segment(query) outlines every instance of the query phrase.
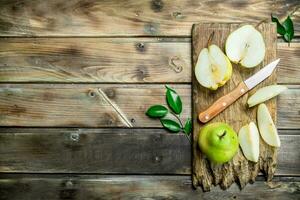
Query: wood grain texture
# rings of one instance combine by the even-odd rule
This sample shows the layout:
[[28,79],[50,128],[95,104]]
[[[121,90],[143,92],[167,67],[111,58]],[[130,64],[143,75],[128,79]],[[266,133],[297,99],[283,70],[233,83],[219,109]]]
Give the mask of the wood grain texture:
[[[299,3],[295,6],[294,7],[289,13],[289,16],[290,14],[292,20],[293,20],[294,27],[296,27],[295,31],[296,35],[299,35],[300,31],[300,5],[299,7],[300,3],[298,2]],[[281,21],[285,20],[287,16],[285,17],[286,16],[282,16],[281,19]]]
[[287,43],[278,43],[277,47],[277,51],[278,57],[282,59],[281,60],[278,69],[277,83],[283,83],[300,84],[300,69],[299,65],[300,61],[300,43],[290,43],[290,47]]
[[[161,127],[159,120],[151,119],[145,115],[145,111],[152,105],[157,104],[165,104],[165,86],[159,84],[155,85],[115,84],[0,84],[0,126],[29,126],[60,127]],[[300,86],[287,86],[290,88],[278,97],[278,128],[295,129],[300,127],[300,120],[299,116],[300,106]],[[182,117],[184,121],[191,116],[191,85],[172,85],[181,97],[184,105]],[[250,96],[247,94],[243,97],[246,106],[246,99]],[[292,105],[293,109],[289,109]]]
[[[285,128],[292,127],[299,129],[298,125],[300,124],[299,119],[300,121],[300,109],[298,109],[298,107],[300,108],[300,94],[295,93],[296,90],[300,89],[300,85],[297,85],[293,86],[289,86],[289,89],[285,91],[282,95],[279,95],[278,100],[278,112],[277,110],[278,116],[278,126],[281,127]],[[281,102],[285,102],[283,103],[281,105]]]
[[68,0],[70,1],[58,0],[46,1],[40,0],[36,1],[28,0],[21,1],[15,0],[1,0],[0,17],[0,35],[3,36],[142,36],[147,36],[151,35],[160,36],[190,36],[192,23],[207,22],[252,22],[257,23],[263,20],[270,20],[271,13],[283,19],[288,14],[292,13],[295,24],[296,35],[299,34],[299,23],[300,19],[297,10],[299,7],[299,1],[295,0],[282,1],[262,0],[255,0],[238,2],[233,0],[226,1],[172,0],[145,0],[141,1],[129,0],[124,1],[114,0],[110,1],[76,0]]
[[15,199],[22,200],[33,199],[37,200],[46,199],[69,199],[110,200],[152,199],[165,199],[172,200],[185,199],[194,200],[198,199],[209,200],[226,200],[237,199],[250,200],[254,199],[261,200],[267,199],[278,200],[300,199],[299,189],[300,189],[299,178],[278,178],[272,183],[267,184],[262,181],[258,181],[251,185],[240,191],[237,185],[234,185],[226,191],[214,187],[211,192],[204,193],[200,190],[192,190],[190,176],[98,176],[85,176],[59,175],[55,176],[39,175],[8,175],[0,177],[0,188],[1,200],[6,200]]
[[[161,127],[160,123],[145,116],[144,112],[151,104],[165,102],[163,83],[191,83],[191,55],[190,34],[192,24],[196,22],[258,22],[262,20],[270,20],[270,13],[276,14],[282,21],[290,12],[294,22],[296,35],[300,36],[300,27],[299,2],[293,0],[281,1],[263,0],[239,1],[157,0],[127,1],[59,0],[44,1],[21,0],[0,0],[0,82],[5,83],[25,82],[27,84],[0,84],[0,126],[44,126],[49,128],[30,129],[0,127],[0,199],[159,199],[296,199],[300,198],[299,191],[299,178],[281,178],[281,176],[300,176],[299,151],[295,151],[300,145],[299,130],[279,130],[283,147],[279,150],[278,157],[279,161],[274,184],[264,184],[262,176],[254,185],[248,185],[241,193],[235,184],[225,192],[217,188],[212,188],[212,192],[204,193],[200,190],[191,190],[191,147],[184,136],[169,134],[160,129],[116,129],[115,127]],[[280,128],[300,129],[300,87],[289,85],[290,89],[278,98],[278,124]],[[290,48],[283,43],[278,46],[278,55],[283,59],[279,71],[278,83],[286,84],[300,84],[300,72],[298,68],[300,55],[298,43],[292,43]],[[185,104],[183,118],[191,117],[191,86],[187,84],[174,86],[182,97]],[[172,174],[172,176],[83,176],[70,173],[129,174]],[[51,83],[162,83],[159,85],[75,84],[67,85]],[[113,129],[87,129],[77,128],[55,129],[54,127],[114,127]],[[168,36],[157,38],[126,38],[122,36]],[[28,82],[44,82],[48,84],[28,84]],[[35,175],[25,175],[21,173],[38,173]],[[56,175],[52,173],[69,173],[66,175]],[[174,36],[180,38],[167,38]]]
[[[162,130],[126,129],[117,129],[83,130],[79,129],[55,130],[49,129],[39,130],[35,129],[31,130],[14,129],[10,130],[0,129],[1,145],[0,172],[17,172],[68,173],[124,173],[135,174],[146,173],[157,174],[188,173],[190,161],[190,147],[188,142],[183,135],[168,134]],[[181,151],[183,147],[188,151]],[[173,158],[176,154],[176,159]]]
[[[233,66],[233,71],[231,79],[222,87],[216,92],[206,89],[200,85],[194,75],[192,77],[193,119],[193,183],[194,187],[201,186],[205,191],[209,191],[212,185],[219,185],[224,189],[229,188],[233,182],[237,182],[242,188],[248,183],[254,180],[260,170],[265,174],[268,180],[271,180],[275,171],[277,160],[277,149],[268,145],[262,140],[260,142],[260,157],[258,163],[255,164],[247,161],[240,149],[231,161],[222,165],[215,165],[211,164],[200,150],[198,146],[198,135],[204,124],[200,124],[197,118],[198,114],[206,109],[210,106],[218,99],[236,88],[238,84],[267,64],[276,59],[276,25],[268,23],[264,23],[256,28],[261,32],[265,42],[266,48],[266,54],[263,63],[259,66],[251,70],[246,70],[236,65]],[[199,54],[202,49],[207,47],[207,42],[213,31],[215,33],[211,43],[217,45],[222,49],[224,49],[226,39],[230,33],[240,27],[240,24],[198,24],[193,26],[192,36],[193,56],[193,69],[197,62]],[[236,133],[243,126],[251,121],[255,121],[256,117],[256,109],[248,109],[245,107],[248,95],[252,95],[257,89],[256,87],[243,96],[221,113],[210,122],[225,122],[232,126]],[[272,117],[276,122],[276,101],[273,99],[266,103]],[[276,83],[276,73],[273,73],[269,78],[264,81],[258,86],[259,88],[264,86]]]
[[[182,174],[191,175],[191,146],[183,134],[172,134],[162,129],[78,129],[80,128],[66,129],[10,128],[0,128],[0,173],[86,173],[115,174]],[[295,150],[300,146],[300,134],[299,130],[279,130],[280,137],[282,145],[279,149],[278,158],[278,167],[275,175],[286,176],[300,176],[300,152]]]
[[[0,38],[0,82],[57,82],[62,83],[77,82],[133,83],[161,83],[165,82],[182,83],[191,83],[191,40],[187,38],[78,38]],[[300,84],[300,72],[299,68],[300,58],[300,43],[291,43],[290,47],[285,43],[278,43],[277,49],[279,58],[281,58],[278,73],[278,83],[291,84]]]
[[[146,110],[151,106],[155,104],[166,104],[165,95],[165,89],[164,85],[130,85],[120,84],[116,85],[98,84],[78,84],[74,85],[68,84],[64,85],[60,84],[17,84],[11,85],[0,85],[0,126],[42,126],[49,127],[53,126],[60,127],[162,127],[158,119],[151,119],[145,115]],[[191,105],[189,85],[180,85],[176,86],[172,85],[181,96],[185,107],[182,114],[184,122],[190,114],[190,105]]]
[[124,83],[128,82],[132,83],[157,82],[188,82],[189,78],[185,74],[190,74],[191,67],[190,50],[190,45],[186,43],[162,41],[159,39],[135,38],[42,38],[0,38],[0,81],[5,82],[32,82],[36,81],[43,82],[115,82]]

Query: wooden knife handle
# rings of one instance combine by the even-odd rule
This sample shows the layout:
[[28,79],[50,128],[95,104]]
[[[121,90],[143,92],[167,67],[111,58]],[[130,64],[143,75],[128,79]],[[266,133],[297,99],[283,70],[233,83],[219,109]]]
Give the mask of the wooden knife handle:
[[230,105],[235,102],[238,98],[245,94],[249,90],[245,84],[244,82],[241,82],[236,88],[229,93],[224,96],[220,98],[216,101],[207,109],[203,112],[200,113],[198,117],[201,122],[204,123],[208,122],[209,121],[217,115],[224,110]]

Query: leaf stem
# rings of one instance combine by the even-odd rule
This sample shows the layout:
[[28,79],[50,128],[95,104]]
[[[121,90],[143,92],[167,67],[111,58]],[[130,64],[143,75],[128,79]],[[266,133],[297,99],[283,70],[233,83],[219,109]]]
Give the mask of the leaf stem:
[[179,117],[179,116],[172,112],[170,112],[175,118],[176,116],[176,118],[179,122],[181,126],[182,130],[184,127],[180,118]]
[[191,139],[190,138],[185,132],[184,134],[191,144]]
[[179,116],[172,112],[169,112],[179,121],[181,128],[182,131],[189,141],[191,144],[191,139],[190,138],[184,131],[184,127],[182,122]]

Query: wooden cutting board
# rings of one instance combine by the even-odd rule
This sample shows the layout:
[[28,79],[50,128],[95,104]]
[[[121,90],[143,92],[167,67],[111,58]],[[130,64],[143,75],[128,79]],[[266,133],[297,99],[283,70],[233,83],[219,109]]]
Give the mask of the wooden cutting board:
[[[194,187],[201,186],[204,191],[209,191],[212,185],[220,185],[222,189],[227,189],[232,183],[237,182],[242,189],[248,182],[254,182],[256,177],[260,171],[266,176],[267,180],[271,180],[274,174],[277,162],[277,149],[268,145],[260,138],[260,157],[258,163],[248,162],[240,149],[236,156],[228,163],[222,165],[216,166],[211,165],[210,163],[201,152],[197,144],[199,130],[205,125],[198,122],[198,116],[199,112],[204,110],[220,97],[226,94],[237,86],[239,82],[252,75],[262,67],[276,59],[276,45],[277,39],[275,24],[267,23],[263,23],[256,27],[263,35],[266,47],[266,53],[264,61],[257,67],[250,69],[245,69],[238,65],[233,64],[233,73],[231,79],[222,87],[215,91],[211,91],[201,86],[197,81],[194,74],[194,70],[200,51],[205,48],[210,35],[214,31],[214,36],[211,44],[216,44],[224,51],[225,42],[228,35],[242,25],[240,24],[197,24],[193,26],[192,35],[193,61],[192,95],[193,99],[193,183]],[[254,93],[259,88],[276,83],[276,71],[273,75],[260,84],[229,107],[208,123],[217,122],[225,122],[231,125],[237,133],[242,126],[252,121],[256,122],[256,115],[257,107],[249,109],[246,105],[248,97]],[[265,102],[275,122],[276,120],[276,100],[274,99]]]

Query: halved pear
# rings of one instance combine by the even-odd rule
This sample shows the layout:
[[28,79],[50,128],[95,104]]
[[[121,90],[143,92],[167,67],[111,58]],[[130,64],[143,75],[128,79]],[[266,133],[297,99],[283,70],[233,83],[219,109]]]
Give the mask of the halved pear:
[[228,58],[227,57],[217,45],[212,45],[207,48],[202,49],[199,55],[195,68],[195,74],[196,78],[201,85],[212,90],[216,90],[219,87],[224,85],[230,78],[232,74],[232,66]]
[[239,63],[243,66],[247,68],[251,68],[256,66],[262,62],[265,56],[265,45],[264,40],[262,34],[251,25],[244,25],[231,33],[228,37],[226,41],[226,47],[225,45],[226,53],[226,54],[231,61],[235,63]]
[[271,85],[259,89],[248,99],[247,103],[249,107],[252,107],[258,104],[268,100],[276,96],[287,89],[287,87],[280,85]]
[[239,143],[242,149],[244,156],[249,160],[253,162],[258,162],[259,156],[259,133],[257,127],[254,122],[250,122],[249,124],[242,127],[239,132]]
[[271,116],[266,105],[265,104],[261,104],[258,106],[257,115],[257,121],[260,134],[265,142],[271,146],[278,147],[280,147],[280,140],[277,132],[277,128],[275,126]]

